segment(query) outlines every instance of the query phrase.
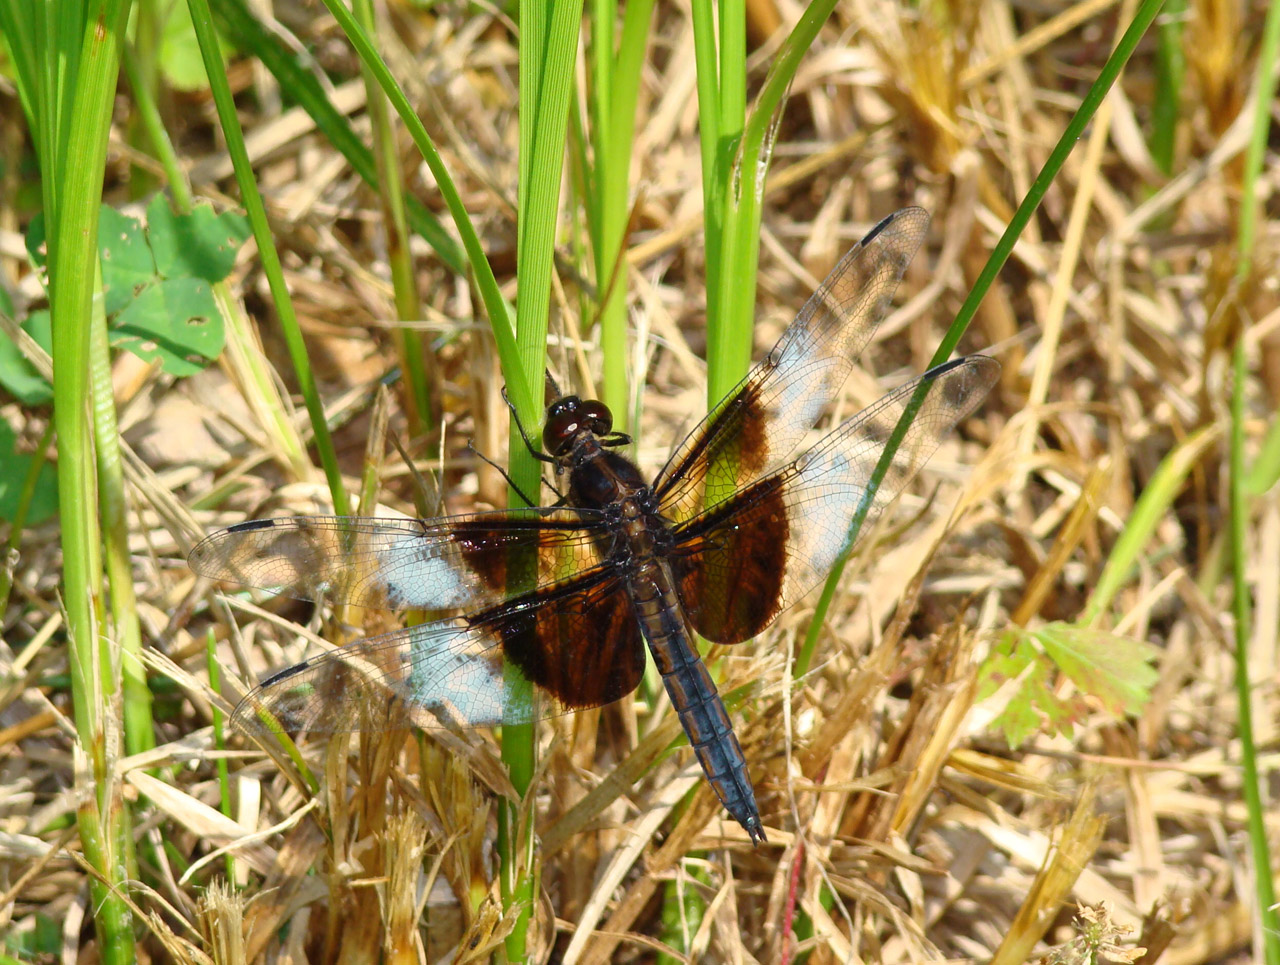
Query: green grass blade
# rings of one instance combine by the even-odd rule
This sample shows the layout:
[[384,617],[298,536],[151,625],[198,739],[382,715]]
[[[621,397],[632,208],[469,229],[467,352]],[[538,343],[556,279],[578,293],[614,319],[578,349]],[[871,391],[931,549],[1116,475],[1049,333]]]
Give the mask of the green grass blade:
[[[241,49],[257,58],[315,122],[318,129],[343,156],[366,184],[378,190],[378,168],[373,152],[361,140],[346,117],[334,108],[315,76],[301,65],[296,55],[259,21],[241,0],[211,0],[220,27],[231,42]],[[414,231],[426,241],[452,271],[465,273],[468,258],[436,217],[414,198],[407,199],[407,219]]]
[[128,754],[140,753],[155,747],[151,696],[142,659],[142,642],[133,577],[132,559],[129,546],[129,518],[119,443],[121,438],[115,408],[115,401],[111,379],[107,327],[102,298],[94,298],[91,341],[91,384],[100,521],[103,533],[113,639],[119,650],[119,672],[123,681],[123,710],[125,745]]
[[718,44],[715,32],[715,17],[711,0],[694,0],[691,4],[698,99],[700,156],[703,193],[704,242],[706,273],[705,284],[708,319],[718,314],[720,256],[724,202],[725,171],[721,167],[722,149],[720,125],[720,90]]
[[112,712],[119,688],[96,601],[102,583],[91,409],[91,307],[97,290],[97,225],[118,67],[118,50],[129,6],[121,0],[103,0],[83,8],[62,4],[61,19],[48,34],[55,44],[40,51],[43,70],[40,95],[31,101],[51,113],[32,121],[33,130],[57,131],[45,138],[46,152],[41,156],[48,235],[49,296],[53,330],[54,414],[59,449],[58,474],[63,556],[63,587],[76,732],[88,766],[77,819],[84,854],[98,873],[89,888],[99,936],[99,954],[108,964],[134,961],[131,912],[125,902],[130,841],[127,814],[116,775],[106,715]]
[[264,275],[267,280],[301,393],[309,415],[316,446],[336,514],[345,515],[351,511],[330,432],[311,368],[305,344],[285,281],[263,202],[255,181],[226,74],[223,69],[219,41],[214,31],[208,0],[188,0],[191,17],[210,83],[211,90],[248,219],[253,233]]
[[[520,139],[517,241],[519,371],[525,386],[542,388],[545,365],[546,335],[561,183],[582,2],[557,0],[522,8],[519,57],[520,109]],[[516,912],[516,926],[505,942],[507,961],[526,961],[528,926],[538,888],[531,820],[526,834],[519,836],[519,811],[513,802],[503,802],[499,812],[499,851],[503,901],[509,913]],[[525,796],[534,774],[534,733],[531,725],[503,728],[502,756],[518,794]],[[510,473],[516,488],[531,494],[540,491],[541,464],[517,442],[511,446]],[[509,438],[518,440],[517,416],[529,428],[540,424],[542,393],[516,399]],[[530,685],[513,672],[509,683],[518,701]]]
[[[777,120],[796,70],[834,8],[836,0],[814,0],[803,13],[774,60],[746,123],[731,133],[741,138],[725,184],[720,261],[716,277],[719,287],[716,313],[708,313],[708,405],[715,405],[737,385],[750,366],[759,243],[765,182]],[[723,109],[720,118],[722,137],[729,137],[727,114]],[[727,87],[736,92],[736,75]],[[726,86],[722,75],[721,97],[725,97]],[[735,30],[730,34],[735,44],[739,41]]]
[[[385,218],[388,259],[398,320],[402,322],[415,322],[423,316],[409,240],[404,184],[395,134],[387,102],[370,71],[362,67],[367,94],[366,98],[378,171],[377,185]],[[422,337],[416,329],[402,325],[394,327],[393,336],[403,373],[404,406],[411,434],[418,437],[434,424],[438,403],[435,399]],[[359,21],[368,35],[376,35],[376,23],[372,0],[353,0],[353,7]]]
[[[1266,823],[1268,815],[1261,793],[1252,710],[1253,690],[1249,676],[1251,603],[1247,572],[1248,552],[1249,503],[1244,460],[1247,368],[1245,333],[1242,328],[1234,333],[1229,460],[1230,516],[1229,530],[1233,593],[1232,603],[1235,643],[1235,674],[1241,746],[1243,795],[1248,817],[1258,933],[1267,965],[1280,965],[1280,913],[1277,909]],[[1258,185],[1266,152],[1276,89],[1275,68],[1280,52],[1280,4],[1269,4],[1256,71],[1258,95],[1254,108],[1252,135],[1245,154],[1237,244],[1237,280],[1241,289],[1247,288],[1253,273],[1253,256],[1260,203]]]
[[1158,40],[1156,62],[1155,97],[1152,109],[1152,131],[1150,139],[1150,149],[1154,160],[1164,174],[1169,175],[1173,170],[1178,122],[1182,109],[1183,86],[1185,78],[1186,60],[1183,48],[1183,35],[1187,10],[1187,0],[1167,0],[1165,11],[1158,25]]
[[[1160,10],[1163,0],[1143,0],[1132,21],[1083,99],[991,254],[929,363],[930,369],[949,359],[974,316],[978,306],[1011,253],[1017,239],[1030,219],[1132,53]],[[842,576],[848,559],[843,559],[831,570],[805,637],[796,668],[807,667],[836,587]],[[868,485],[872,495],[877,490],[895,455],[900,434],[896,429],[879,460]],[[912,418],[919,404],[915,399],[902,415],[905,422]],[[856,545],[856,527],[848,545]]]
[[626,262],[621,256],[628,216],[628,189],[639,85],[654,0],[644,0],[627,4],[616,58],[612,49],[612,28],[616,15],[616,4],[602,0],[597,5],[592,55],[595,70],[593,125],[595,166],[593,182],[598,192],[599,227],[593,245],[600,311],[603,400],[614,413],[616,427],[621,431],[630,431],[630,387],[627,375],[629,354],[626,306]]
[[484,303],[494,336],[509,394],[522,412],[533,409],[541,399],[540,391],[535,397],[535,389],[541,385],[540,379],[533,387],[528,383],[521,362],[511,313],[503,298],[476,231],[453,179],[414,109],[379,56],[366,34],[340,0],[324,0],[326,7],[353,46],[363,65],[375,78],[408,131],[434,178],[461,238],[476,286]]
[[1164,457],[1131,510],[1124,528],[1112,549],[1078,621],[1083,626],[1090,626],[1109,608],[1116,595],[1129,581],[1137,561],[1161,520],[1183,488],[1186,477],[1219,434],[1211,427],[1205,427],[1188,436]]

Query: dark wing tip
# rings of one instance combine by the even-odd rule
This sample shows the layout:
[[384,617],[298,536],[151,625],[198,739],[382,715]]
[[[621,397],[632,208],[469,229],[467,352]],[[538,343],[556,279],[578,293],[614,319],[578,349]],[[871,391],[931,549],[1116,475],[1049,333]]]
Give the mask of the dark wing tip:
[[225,532],[232,533],[246,532],[273,528],[281,524],[282,520],[273,518],[265,518],[246,521],[234,524],[226,528]]
[[928,219],[928,214],[924,209],[917,206],[911,206],[899,210],[887,216],[869,230],[859,243],[860,248],[870,244],[883,230],[896,221],[908,218],[923,218]]

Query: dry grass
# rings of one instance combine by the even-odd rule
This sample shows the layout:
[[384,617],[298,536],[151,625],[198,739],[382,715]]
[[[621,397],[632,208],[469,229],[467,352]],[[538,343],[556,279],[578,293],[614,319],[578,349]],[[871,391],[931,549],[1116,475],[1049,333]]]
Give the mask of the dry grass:
[[[543,962],[655,961],[660,952],[710,962],[996,960],[1086,961],[1091,946],[1119,961],[1250,961],[1252,942],[1223,545],[1226,391],[1222,304],[1231,272],[1242,124],[1260,7],[1195,2],[1176,177],[1160,178],[1142,140],[1152,98],[1152,47],[1144,46],[989,295],[964,347],[1002,360],[1003,384],[945,447],[845,579],[811,674],[789,694],[786,660],[812,609],[811,597],[755,643],[722,652],[724,690],[746,687],[734,713],[771,842],[757,852],[715,802],[686,750],[666,751],[678,728],[664,698],[551,721],[540,729],[540,772],[525,816],[539,836],[540,897],[529,941]],[[183,558],[201,532],[247,517],[325,509],[320,473],[297,479],[256,403],[237,387],[233,360],[176,383],[122,355],[114,373],[129,460],[135,570],[153,673],[177,682],[157,704],[159,749],[117,765],[136,809],[138,917],[158,961],[486,961],[511,926],[496,897],[495,801],[510,790],[492,735],[361,735],[304,750],[323,786],[313,797],[293,764],[237,739],[215,751],[203,642],[214,631],[229,692],[301,656],[311,636],[347,632],[288,600],[229,605],[187,571]],[[780,133],[762,237],[758,347],[770,345],[816,282],[870,223],[909,202],[934,212],[934,230],[842,404],[846,413],[921,368],[1128,14],[1123,4],[1088,2],[1050,14],[1000,3],[935,5],[922,14],[873,0],[844,5],[797,77]],[[274,100],[269,79],[233,62],[258,171],[354,492],[365,456],[375,386],[390,364],[392,307],[377,200],[296,113],[253,113]],[[0,933],[60,932],[64,961],[93,960],[85,868],[70,830],[77,759],[61,672],[56,524],[25,533],[0,658],[10,673],[0,698]],[[653,470],[703,401],[699,174],[690,23],[681,9],[662,6],[643,82],[633,180],[641,188],[627,278],[636,331],[644,341],[642,465]],[[1186,479],[1099,627],[1157,645],[1159,680],[1140,715],[1119,721],[1095,707],[1070,738],[1039,736],[1012,753],[989,724],[1009,692],[976,702],[979,666],[1002,629],[1077,620],[1123,526],[1162,459],[1199,430]],[[512,37],[499,18],[460,4],[394,14],[402,43],[390,62],[428,118],[503,280],[513,282],[516,109]],[[423,251],[418,267],[444,397],[442,496],[450,512],[496,504],[503,481],[464,450],[466,440],[502,458],[500,376],[468,287]],[[1280,504],[1274,491],[1253,502],[1249,577],[1257,606],[1252,653],[1258,739],[1274,771],[1280,710],[1276,654]],[[1255,250],[1258,282],[1247,290],[1255,440],[1280,394],[1275,260],[1280,235],[1273,204]],[[235,187],[210,141],[210,105],[199,96],[173,96],[168,115],[198,191],[221,200]],[[599,368],[580,319],[556,312],[551,361],[570,383]],[[289,371],[248,249],[236,280],[272,363]],[[323,21],[296,9],[290,24],[330,70],[355,77],[351,58]],[[413,514],[413,476],[392,453],[382,469],[382,502]],[[21,297],[36,293],[18,258],[18,212],[5,210],[0,252]],[[224,817],[213,765],[228,756],[237,810]],[[0,410],[35,441],[47,414]],[[117,138],[108,189],[132,156]],[[344,109],[360,114],[359,84],[341,87]],[[361,614],[363,633],[388,628],[385,614]],[[217,888],[231,854],[238,891]],[[793,5],[762,2],[761,26]],[[756,52],[758,79],[777,35]]]

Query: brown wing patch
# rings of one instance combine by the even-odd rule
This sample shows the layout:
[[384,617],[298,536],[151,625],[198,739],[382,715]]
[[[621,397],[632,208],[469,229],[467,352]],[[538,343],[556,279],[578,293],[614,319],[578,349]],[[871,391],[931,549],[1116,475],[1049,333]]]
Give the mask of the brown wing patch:
[[620,578],[610,574],[600,577],[579,579],[570,585],[528,595],[495,612],[492,618],[484,613],[472,619],[474,625],[487,628],[501,643],[505,656],[524,676],[557,699],[566,709],[578,709],[611,703],[636,689],[644,670],[644,652],[639,626]]
[[[267,734],[278,728],[287,732],[331,733],[396,727],[491,726],[520,723],[618,700],[635,689],[643,674],[644,656],[639,630],[620,580],[600,568],[577,580],[523,597],[470,618],[463,617],[416,626],[353,643],[276,673],[243,699],[232,718],[236,726],[250,734]],[[532,697],[514,684],[503,657],[536,685]]]
[[[919,471],[947,432],[978,405],[998,378],[999,366],[993,359],[976,356],[944,364],[894,391],[844,423],[795,460],[677,529],[672,559],[680,575],[681,600],[692,624],[706,637],[720,643],[736,643],[755,634],[824,579],[840,557]],[[869,484],[891,438],[898,442],[879,487],[872,493]],[[899,422],[910,407],[915,409],[914,420],[900,433]]]
[[772,477],[758,482],[729,503],[721,503],[698,527],[698,535],[680,543],[673,562],[686,612],[694,628],[706,639],[722,643],[734,643],[751,638],[765,628],[781,611],[790,531],[787,510],[778,481]]
[[763,474],[779,467],[798,445],[842,386],[854,362],[886,313],[903,272],[927,232],[928,216],[921,208],[907,208],[885,219],[843,258],[807,302],[773,349],[680,445],[653,484],[665,517],[679,524],[716,505]]

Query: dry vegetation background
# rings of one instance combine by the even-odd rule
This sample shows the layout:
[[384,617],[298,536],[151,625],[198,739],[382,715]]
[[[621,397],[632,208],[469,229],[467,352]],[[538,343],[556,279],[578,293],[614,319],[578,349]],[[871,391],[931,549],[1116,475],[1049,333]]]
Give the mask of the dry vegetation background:
[[[686,748],[663,753],[676,728],[665,698],[554,720],[540,728],[540,772],[531,814],[539,836],[540,895],[530,939],[540,961],[786,961],[1085,960],[1087,942],[1112,943],[1113,960],[1252,961],[1248,844],[1243,829],[1224,536],[1229,294],[1248,321],[1252,447],[1270,423],[1280,382],[1274,197],[1255,252],[1257,285],[1231,291],[1239,163],[1262,4],[1195,0],[1186,12],[1188,64],[1173,176],[1162,176],[1148,151],[1155,49],[1149,37],[1024,236],[961,346],[1001,360],[1002,384],[946,444],[846,576],[808,677],[790,693],[785,661],[808,622],[812,596],[756,642],[723,653],[724,689],[753,683],[734,710],[770,841],[755,851],[704,786]],[[315,799],[300,791],[290,766],[233,737],[234,817],[220,815],[204,638],[216,633],[228,690],[299,658],[317,632],[336,639],[314,609],[282,599],[229,605],[185,568],[185,554],[203,531],[249,517],[327,508],[321,476],[291,473],[224,362],[191,379],[172,380],[125,353],[113,371],[129,461],[136,579],[153,672],[178,683],[158,690],[158,751],[120,763],[143,859],[134,894],[150,955],[169,960],[371,961],[386,940],[395,960],[484,960],[510,924],[496,898],[495,801],[507,785],[492,736],[362,736],[307,750],[325,786]],[[761,243],[757,349],[769,346],[828,268],[874,221],[909,203],[933,212],[933,229],[841,405],[846,413],[920,370],[1131,12],[1119,2],[1089,0],[1073,7],[992,0],[915,8],[860,0],[842,6],[801,68],[780,126]],[[377,388],[393,363],[383,215],[374,196],[259,68],[233,56],[227,67],[353,492],[374,438],[385,505],[414,513],[414,477],[376,426]],[[691,23],[683,4],[659,4],[641,89],[627,273],[641,409],[640,462],[651,471],[705,403],[701,203]],[[75,857],[73,768],[59,635],[58,526],[51,522],[24,533],[0,659],[13,671],[0,716],[0,930],[16,936],[53,923],[67,961],[93,961],[85,867]],[[509,295],[515,295],[516,55],[511,22],[483,5],[392,6],[383,50],[444,153]],[[1119,720],[1093,701],[1069,737],[1038,732],[1012,752],[991,722],[1010,694],[976,700],[981,662],[1004,630],[1066,620],[1153,644],[1157,680],[1141,713]],[[505,485],[464,443],[502,460],[506,445],[500,374],[477,301],[424,247],[416,263],[443,415],[440,486],[450,512],[501,504]],[[1254,713],[1264,766],[1275,767],[1280,506],[1274,490],[1251,502]],[[1121,593],[1087,625],[1085,603],[1139,497],[1176,445],[1188,465]],[[170,93],[164,115],[198,193],[228,207],[237,195],[205,95]],[[272,13],[335,81],[333,101],[361,125],[364,91],[353,55],[320,8],[288,1]],[[563,382],[583,384],[600,366],[581,307],[573,232],[566,228],[549,354]],[[286,388],[290,371],[250,244],[233,279]],[[752,79],[758,82],[797,7],[763,0],[751,5]],[[131,102],[122,86],[107,200],[124,205],[145,158],[126,145]],[[0,211],[4,278],[21,299],[39,295],[20,251],[27,210]],[[34,445],[49,415],[5,404],[0,411]],[[408,438],[394,397],[387,432],[417,458],[434,440]],[[23,137],[11,91],[2,90],[10,153]],[[232,897],[207,890],[226,871],[227,846],[242,890]],[[411,190],[438,211],[437,196],[415,167]],[[365,613],[361,633],[387,629],[388,616]],[[1263,178],[1266,196],[1278,182],[1273,153]]]

